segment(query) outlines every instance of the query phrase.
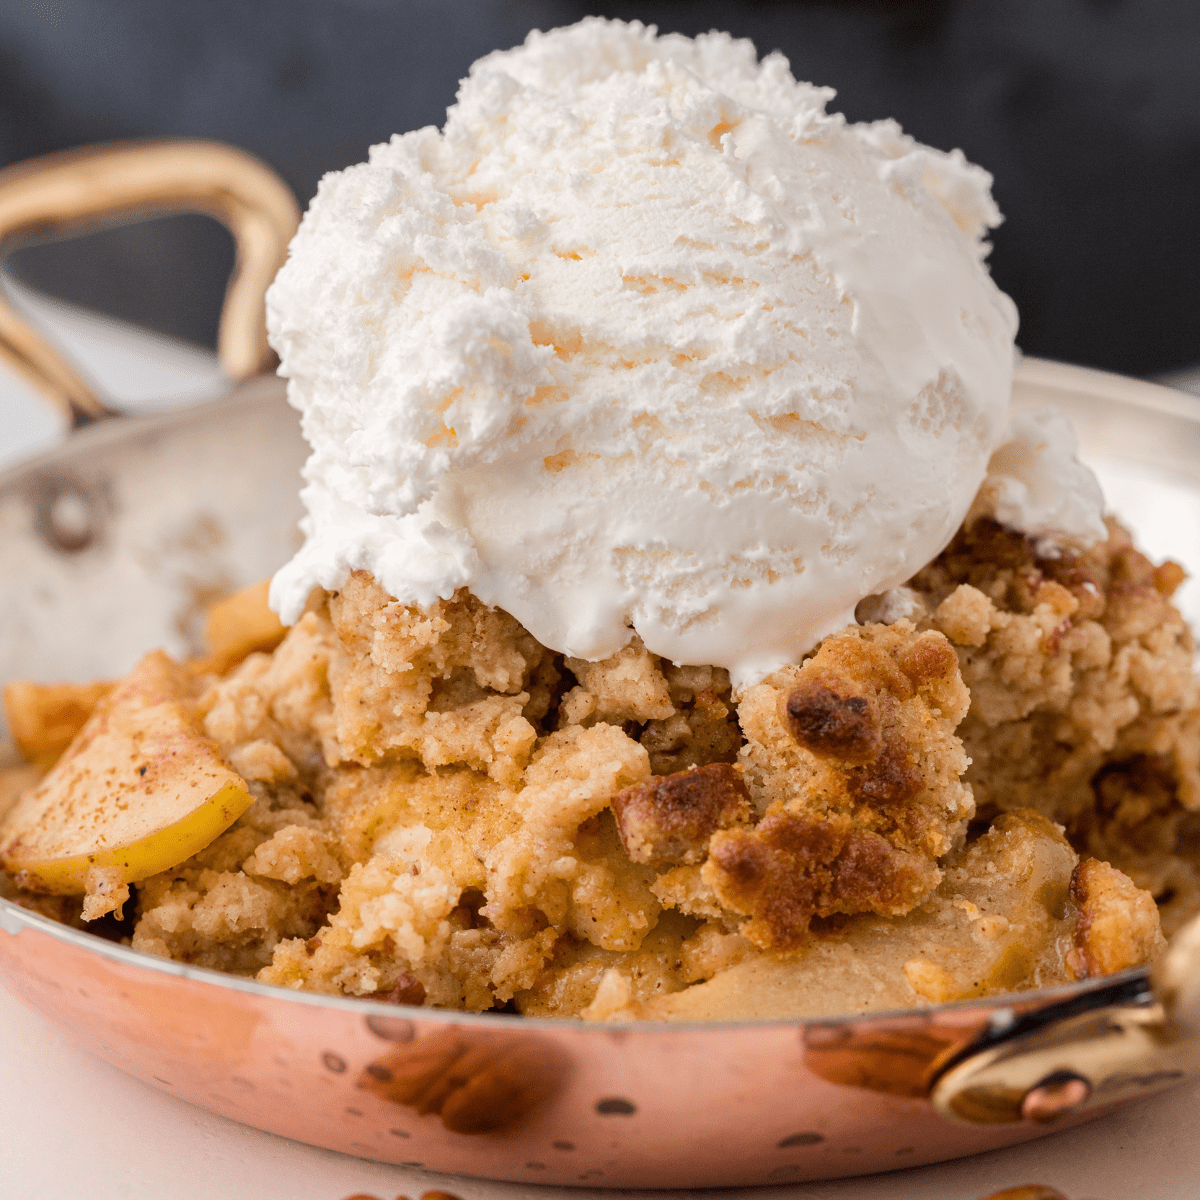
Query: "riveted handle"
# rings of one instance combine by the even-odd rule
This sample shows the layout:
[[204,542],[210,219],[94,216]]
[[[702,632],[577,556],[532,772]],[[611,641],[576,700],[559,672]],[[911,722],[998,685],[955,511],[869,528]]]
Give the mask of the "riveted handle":
[[998,1012],[984,1035],[944,1064],[929,1094],[936,1110],[953,1121],[970,1124],[1019,1122],[1050,1123],[1070,1114],[1158,1092],[1200,1071],[1200,917],[1177,931],[1164,958],[1152,974],[1143,969],[1122,974],[1086,993],[1040,1009],[1021,1018]]
[[[198,212],[213,216],[229,228],[237,247],[236,263],[228,285],[219,329],[218,356],[223,370],[236,381],[268,368],[274,359],[265,337],[264,293],[285,258],[287,246],[299,223],[299,209],[287,185],[261,161],[232,147],[209,141],[170,140],[105,144],[43,156],[0,170],[0,259],[19,243],[37,238],[62,236],[99,223],[122,223],[175,212]],[[0,358],[16,369],[66,415],[72,427],[115,414],[58,352],[32,329],[12,306],[0,295]]]

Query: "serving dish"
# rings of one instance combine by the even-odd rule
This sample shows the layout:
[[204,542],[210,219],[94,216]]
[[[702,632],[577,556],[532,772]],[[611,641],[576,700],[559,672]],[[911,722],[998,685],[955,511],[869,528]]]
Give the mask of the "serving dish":
[[[527,1182],[623,1187],[735,1186],[834,1177],[933,1162],[1021,1141],[1167,1087],[1200,1066],[1200,926],[1181,930],[1157,979],[1140,970],[1055,990],[869,1017],[714,1024],[589,1024],[443,1012],[292,992],[143,955],[0,901],[0,982],[93,1052],[154,1087],[262,1129],[366,1158]],[[261,296],[295,215],[277,196],[260,206],[220,148],[161,143],[149,148],[112,147],[0,174],[0,245],[33,228],[72,227],[81,219],[66,200],[39,223],[36,206],[70,193],[73,173],[84,167],[93,183],[74,192],[91,218],[194,205],[247,216],[245,227],[274,233],[240,245],[244,268],[223,318],[223,359],[248,380],[226,397],[183,412],[109,421],[106,405],[10,312],[0,313],[1,347],[82,426],[61,447],[0,474],[0,674],[74,680],[123,672],[150,646],[189,654],[205,599],[262,577],[286,560],[295,543],[297,472],[305,451],[279,381],[251,374],[268,360],[261,336]],[[1111,465],[1148,494],[1200,499],[1200,419],[1190,399],[1134,380],[1028,359],[1018,372],[1018,404],[1057,404],[1076,425],[1086,458]],[[204,198],[214,190],[239,202],[224,209]]]

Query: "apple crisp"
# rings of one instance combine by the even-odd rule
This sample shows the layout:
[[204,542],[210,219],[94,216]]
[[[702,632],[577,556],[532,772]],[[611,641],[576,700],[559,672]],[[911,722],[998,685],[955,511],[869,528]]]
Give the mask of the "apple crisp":
[[[1183,573],[1174,564],[1152,565],[1114,522],[1106,542],[1086,552],[1047,548],[980,519],[900,591],[863,603],[860,622],[826,638],[808,658],[734,694],[725,670],[666,663],[634,638],[612,658],[590,663],[548,651],[511,617],[461,592],[424,610],[395,603],[369,575],[353,574],[339,592],[317,593],[286,636],[258,617],[203,662],[179,667],[151,655],[124,684],[72,690],[63,700],[93,714],[42,783],[29,787],[63,741],[62,716],[49,711],[43,743],[26,718],[32,765],[8,776],[9,814],[0,829],[10,897],[74,924],[92,919],[139,950],[292,988],[454,1009],[581,1017],[687,1019],[879,1011],[1056,984],[1155,960],[1169,930],[1200,908],[1200,699],[1190,631],[1169,600]],[[93,870],[83,897],[41,895],[36,871],[12,872],[13,815],[97,767],[87,755],[105,728],[136,728],[150,683],[172,714],[182,768],[203,760],[250,793],[245,812],[193,854],[130,885]],[[24,685],[7,702],[38,711],[54,708]]]

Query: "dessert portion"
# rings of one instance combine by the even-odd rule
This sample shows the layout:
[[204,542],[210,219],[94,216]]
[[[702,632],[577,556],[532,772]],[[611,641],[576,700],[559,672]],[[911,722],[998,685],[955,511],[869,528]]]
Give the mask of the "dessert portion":
[[269,298],[270,329],[314,453],[306,468],[306,544],[271,584],[286,635],[256,589],[214,613],[209,657],[181,665],[152,654],[123,683],[62,690],[10,684],[5,703],[30,765],[0,786],[0,857],[10,898],[156,954],[289,987],[442,1008],[610,1019],[701,1019],[878,1011],[1066,982],[1153,961],[1164,946],[1158,903],[1171,928],[1200,906],[1192,809],[1200,804],[1200,705],[1191,634],[1170,601],[1181,568],[1148,563],[1112,519],[1064,421],[1050,413],[1010,413],[1015,312],[984,269],[984,233],[1000,220],[981,169],[911,141],[891,122],[856,126],[824,111],[831,92],[794,82],[784,60],[722,35],[659,38],[641,25],[589,20],[475,64],[444,129],[404,134],[322,185]]

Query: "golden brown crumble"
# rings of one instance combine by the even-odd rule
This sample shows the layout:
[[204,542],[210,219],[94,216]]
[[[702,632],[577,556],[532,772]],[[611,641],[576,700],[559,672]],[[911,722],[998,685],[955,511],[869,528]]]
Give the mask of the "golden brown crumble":
[[985,520],[958,534],[949,549],[911,581],[933,616],[925,623],[944,633],[955,645],[972,703],[957,733],[972,761],[966,775],[982,817],[1023,806],[1036,808],[1063,825],[1078,851],[1111,863],[1158,899],[1167,934],[1200,908],[1200,688],[1193,664],[1195,646],[1191,631],[1169,598],[1184,576],[1176,563],[1155,566],[1132,545],[1128,532],[1110,520],[1108,540],[1083,553],[1062,550],[1057,557],[1039,556],[1035,543]]
[[709,860],[702,875],[726,910],[753,918],[741,926],[741,934],[763,949],[793,950],[802,947],[812,917],[874,911],[898,916],[909,911],[934,888],[941,873],[921,857],[893,848],[883,837],[858,827],[845,813],[826,820],[787,810],[777,801],[755,829],[723,832],[712,839]]
[[[133,887],[123,928],[135,948],[296,988],[474,1011],[498,1008],[538,1015],[701,1017],[870,1011],[1058,983],[1154,959],[1163,945],[1149,886],[1174,922],[1200,907],[1196,810],[1200,805],[1200,692],[1191,668],[1192,638],[1169,599],[1180,571],[1147,563],[1115,524],[1104,546],[1047,559],[1027,540],[980,521],[911,582],[919,619],[852,626],[827,638],[810,657],[734,694],[725,670],[665,663],[634,636],[618,654],[592,664],[542,648],[515,620],[462,592],[422,610],[394,603],[369,576],[356,572],[338,592],[318,596],[275,649],[250,653],[222,674],[208,674],[217,654],[192,668],[188,690],[197,728],[251,791],[251,808],[198,855]],[[81,902],[12,891],[5,893],[78,924]],[[246,652],[234,628],[226,658]]]
[[1071,898],[1079,911],[1074,938],[1076,950],[1070,964],[1079,976],[1107,975],[1122,969],[1131,962],[1152,961],[1166,948],[1153,898],[1135,886],[1130,879],[1107,863],[1094,859],[1084,859],[1076,866],[1071,883]]

